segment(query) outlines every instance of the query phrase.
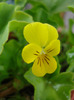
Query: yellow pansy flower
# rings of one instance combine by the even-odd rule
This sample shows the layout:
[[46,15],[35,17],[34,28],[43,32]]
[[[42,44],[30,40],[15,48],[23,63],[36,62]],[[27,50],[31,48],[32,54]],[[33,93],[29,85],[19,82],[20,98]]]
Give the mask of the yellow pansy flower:
[[60,41],[58,39],[58,33],[56,29],[52,26],[48,24],[43,24],[39,22],[35,22],[31,23],[24,27],[24,35],[25,39],[30,43],[24,47],[22,51],[22,55],[23,59],[26,63],[30,63],[34,61],[34,63],[32,67],[32,73],[35,75],[40,77],[45,75],[47,73],[51,74],[52,73],[56,70],[57,66],[57,63],[54,57],[52,56],[55,56],[59,54],[60,50]]

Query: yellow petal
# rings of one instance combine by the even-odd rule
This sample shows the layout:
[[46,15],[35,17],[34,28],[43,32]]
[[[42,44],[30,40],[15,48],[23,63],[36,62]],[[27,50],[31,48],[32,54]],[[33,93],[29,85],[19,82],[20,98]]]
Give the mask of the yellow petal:
[[39,57],[36,59],[33,65],[32,69],[32,73],[37,76],[40,77],[44,76],[46,73],[50,73],[50,74],[54,72],[55,71],[57,67],[57,63],[55,59],[51,56],[45,55],[43,55],[43,56],[39,58]]
[[55,59],[51,56],[48,56],[46,55],[43,62],[44,62],[44,66],[45,66],[46,73],[50,73],[50,74],[54,72],[55,71],[57,67],[57,63]]
[[53,56],[55,56],[59,54],[60,52],[60,41],[58,40],[52,40],[54,41],[50,42],[44,50],[46,53],[47,54]]
[[58,33],[55,27],[52,26],[48,24],[44,24],[47,26],[48,32],[48,39],[47,44],[48,44],[53,40],[57,39],[58,37]]
[[24,29],[24,36],[26,40],[30,43],[35,43],[41,46],[41,47],[45,46],[48,40],[48,33],[47,26],[46,25],[39,22],[33,22],[35,23],[31,23],[27,25]]
[[31,43],[32,44],[29,44],[23,48],[22,53],[23,60],[27,63],[31,63],[32,62],[36,59],[38,55],[41,51],[42,50],[41,47],[35,44]]
[[43,63],[41,59],[42,58],[37,58],[34,63],[32,67],[32,73],[36,76],[41,77],[45,75],[46,73],[46,71]]

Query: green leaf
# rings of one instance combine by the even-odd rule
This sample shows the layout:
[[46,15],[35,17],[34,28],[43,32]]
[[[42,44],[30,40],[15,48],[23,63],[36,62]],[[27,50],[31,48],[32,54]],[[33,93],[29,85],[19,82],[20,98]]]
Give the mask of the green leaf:
[[13,16],[14,21],[15,20],[29,22],[27,23],[33,22],[33,20],[32,16],[31,16],[28,14],[22,11],[15,11],[14,15]]
[[9,78],[8,72],[6,71],[3,65],[0,65],[0,84],[4,79]]
[[71,96],[70,96],[72,88],[73,90],[74,88],[74,81],[73,80],[74,74],[69,72],[68,73],[64,72],[60,74],[59,75],[52,78],[51,80],[51,84],[53,84],[53,88],[55,89],[61,100],[70,100]]
[[26,4],[27,0],[15,0],[15,4],[17,5],[24,6]]
[[34,8],[30,10],[26,10],[27,14],[28,13],[33,17],[34,21],[45,23],[51,24],[52,25],[56,27],[57,27],[57,24],[59,24],[55,22],[52,17],[51,18],[48,12],[45,11],[47,10],[44,10],[41,6],[37,6],[35,7]]
[[74,5],[70,5],[72,6],[68,6],[68,7],[70,10],[71,11],[74,13]]
[[0,2],[4,2],[8,0],[0,0]]
[[62,11],[67,11],[69,9],[67,8],[70,4],[70,6],[74,4],[74,0],[63,0],[65,1],[59,0],[53,0],[53,3],[52,0],[39,0],[41,1],[37,0],[29,0],[29,2],[33,4],[33,5],[37,3],[38,4],[44,6],[51,14],[55,13],[64,12]]
[[70,100],[70,93],[71,89],[74,89],[74,82],[72,82],[73,74],[71,73],[62,73],[56,76],[51,78],[51,79],[46,80],[46,78],[42,78],[34,76],[32,73],[31,69],[27,72],[26,72],[24,76],[28,81],[29,82],[34,86],[35,90],[34,96],[34,100]]
[[73,60],[70,64],[70,65],[66,71],[69,72],[74,72],[74,62]]
[[13,13],[14,11],[14,6],[13,5],[9,5],[5,3],[0,3],[0,54],[2,52],[3,46],[7,40],[8,38],[9,31],[8,27],[9,27],[8,21],[10,21]]
[[20,35],[22,38],[23,34],[23,30],[24,26],[31,22],[33,22],[33,21],[32,17],[28,14],[21,11],[16,11],[13,5],[9,5],[5,3],[0,3],[0,55],[3,49],[4,44],[5,44],[8,39],[9,32],[12,32],[10,31],[14,32],[14,30],[17,34],[17,32],[20,33],[22,33],[17,35]]
[[26,72],[31,66],[31,64],[29,64],[27,65],[23,60],[21,55],[23,47],[24,47],[25,44],[26,46],[25,42],[26,44],[25,40],[25,38],[23,42],[19,42],[21,41],[10,39],[12,40],[10,40],[5,44],[4,49],[1,55],[0,56],[0,82],[3,82],[1,81],[9,77],[10,78],[14,78],[20,81],[20,85],[21,85],[23,86],[18,86],[19,88],[17,89],[20,89],[27,83],[24,79],[24,75],[23,77],[24,72]]
[[67,54],[67,60],[69,64],[69,66],[66,71],[69,72],[74,72],[74,46],[69,50],[68,50],[66,54]]
[[[33,9],[26,10],[27,13],[31,14],[31,16],[33,16],[34,21],[38,21],[44,23],[48,23],[56,27],[59,26],[64,26],[64,23],[62,18],[59,13],[55,14],[53,14],[53,15],[49,12],[41,5],[39,5],[40,3],[37,5],[33,4],[35,5],[31,8]],[[35,3],[36,3],[36,2],[35,1]]]
[[52,14],[54,15],[49,17],[51,17],[51,21],[52,19],[55,23],[59,24],[57,25],[63,27],[64,26],[64,22],[62,17],[61,17],[59,13],[55,14]]
[[[11,41],[9,41],[8,43],[6,43],[5,47],[4,47],[4,49],[1,55],[0,55],[0,64],[1,66],[4,66],[5,70],[10,70],[10,69],[13,69],[14,70],[14,67],[16,68],[16,60],[15,57],[17,56],[17,53],[19,49],[19,45],[18,42],[16,40],[11,40]],[[17,48],[15,49],[15,47]],[[13,66],[15,66],[13,67]]]
[[[14,79],[15,76],[18,77],[16,76],[20,77],[22,73],[23,74],[24,72],[25,70],[22,69],[25,67],[25,64],[22,63],[22,58],[21,56],[20,58],[20,62],[18,62],[22,64],[20,64],[18,65],[17,57],[19,60],[19,55],[18,57],[20,51],[20,56],[21,54],[22,45],[19,45],[21,44],[17,41],[15,40],[11,40],[5,44],[4,49],[1,55],[0,56],[0,69],[1,67],[0,72],[0,82],[4,79],[5,79],[10,76],[10,78],[13,77]],[[23,80],[23,76],[22,74],[22,82]]]
[[[3,70],[0,70],[0,76],[3,76],[1,77],[0,78],[0,82],[5,79],[6,79],[8,75],[8,78],[10,74],[12,76],[13,71],[15,71],[17,66],[17,62],[15,61],[18,60],[14,58],[17,57],[17,53],[15,52],[18,52],[19,47],[18,49],[19,46],[17,42],[13,40],[7,43],[6,44],[2,53],[0,56],[0,68]],[[15,48],[16,46],[16,50]],[[14,75],[13,74],[13,76],[14,76]]]
[[[55,1],[55,0],[54,1],[55,5],[53,7],[52,5],[51,12],[54,13],[66,11],[68,11],[67,7],[70,5],[73,5],[74,4],[74,0],[63,0],[65,1],[60,0],[56,0],[56,4]],[[51,0],[50,0],[51,2],[53,1]]]
[[69,22],[69,39],[70,43],[74,45],[74,32],[71,30],[73,30],[74,20],[74,19],[70,19]]
[[74,61],[74,46],[69,50],[68,50],[66,54],[67,54],[67,59],[68,63],[70,63]]

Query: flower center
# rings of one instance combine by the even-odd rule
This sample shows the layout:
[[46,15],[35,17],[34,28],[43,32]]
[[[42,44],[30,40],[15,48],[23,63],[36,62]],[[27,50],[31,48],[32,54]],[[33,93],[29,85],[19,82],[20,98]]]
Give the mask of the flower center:
[[41,52],[37,51],[35,51],[37,52],[33,54],[36,56],[39,56],[40,57],[45,55],[46,53],[43,48]]
[[45,54],[46,54],[44,50],[42,49],[41,53],[40,54],[40,55]]

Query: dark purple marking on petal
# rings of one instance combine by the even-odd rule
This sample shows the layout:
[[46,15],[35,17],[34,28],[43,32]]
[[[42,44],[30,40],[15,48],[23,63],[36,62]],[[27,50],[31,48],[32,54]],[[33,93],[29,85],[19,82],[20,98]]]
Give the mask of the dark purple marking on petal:
[[40,67],[41,65],[41,58],[40,60]]
[[49,66],[49,63],[45,57],[44,59]]
[[50,62],[50,60],[45,54],[45,58],[49,60]]
[[47,50],[48,53],[54,50],[55,49],[49,50],[51,49]]
[[39,64],[39,57],[38,60],[37,64]]
[[44,59],[42,57],[42,61],[44,64]]
[[33,54],[37,56],[39,55],[37,54]]
[[35,52],[40,53],[38,51]]

